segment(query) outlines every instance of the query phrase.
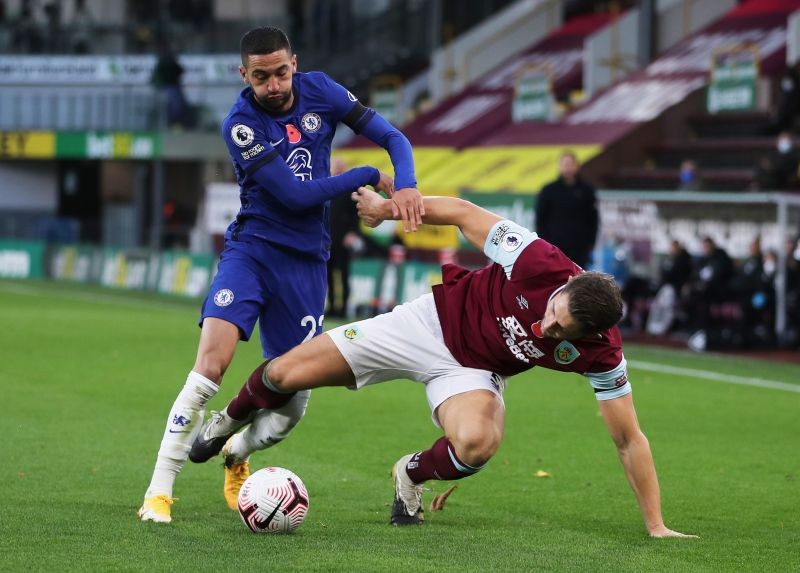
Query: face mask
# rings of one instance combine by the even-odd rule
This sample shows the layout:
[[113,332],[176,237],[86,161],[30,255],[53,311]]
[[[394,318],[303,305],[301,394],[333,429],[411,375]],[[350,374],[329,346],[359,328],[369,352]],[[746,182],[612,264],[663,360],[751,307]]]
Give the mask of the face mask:
[[778,140],[777,148],[780,153],[786,153],[792,149],[792,141],[788,139],[783,138]]
[[763,265],[763,269],[764,273],[768,275],[772,275],[775,271],[776,269],[776,265],[775,261],[771,260],[766,260]]
[[681,170],[680,175],[680,182],[686,184],[692,182],[694,179],[694,172],[690,170]]

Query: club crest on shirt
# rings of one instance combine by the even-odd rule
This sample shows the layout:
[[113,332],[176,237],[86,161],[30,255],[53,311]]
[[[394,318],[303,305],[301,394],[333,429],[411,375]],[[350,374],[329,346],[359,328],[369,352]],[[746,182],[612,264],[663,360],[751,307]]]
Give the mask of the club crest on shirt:
[[347,328],[342,332],[344,336],[347,340],[354,341],[359,339],[362,337],[362,333],[357,326],[351,326]]
[[231,129],[230,136],[234,144],[240,147],[248,147],[254,140],[254,133],[253,129],[246,125],[242,124],[235,124]]
[[517,295],[516,300],[521,310],[526,310],[529,308],[529,304],[526,298],[522,295]]
[[233,292],[229,289],[221,289],[215,293],[213,299],[214,303],[218,306],[223,307],[230,305],[234,300],[234,296]]
[[566,365],[572,363],[580,356],[580,352],[568,341],[564,340],[554,349],[554,358],[557,363]]
[[315,113],[306,113],[301,120],[301,126],[303,130],[308,133],[314,133],[318,131],[322,125],[322,121],[319,115]]

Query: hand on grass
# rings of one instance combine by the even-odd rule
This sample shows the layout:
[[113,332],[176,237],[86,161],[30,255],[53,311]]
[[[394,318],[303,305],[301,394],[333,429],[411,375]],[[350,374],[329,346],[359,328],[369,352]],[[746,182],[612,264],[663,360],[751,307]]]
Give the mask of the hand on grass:
[[649,533],[650,537],[657,538],[666,538],[670,537],[685,538],[696,538],[700,537],[696,535],[684,534],[670,529],[663,525],[650,529]]

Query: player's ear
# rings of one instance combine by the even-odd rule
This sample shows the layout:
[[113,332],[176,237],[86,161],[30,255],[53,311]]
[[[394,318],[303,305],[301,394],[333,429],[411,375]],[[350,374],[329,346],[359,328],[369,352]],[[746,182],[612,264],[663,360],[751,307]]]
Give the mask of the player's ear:
[[292,72],[294,74],[297,70],[297,58],[296,54],[293,54],[291,58]]
[[239,65],[239,71],[244,83],[249,84],[249,82],[247,78],[247,69],[243,66]]

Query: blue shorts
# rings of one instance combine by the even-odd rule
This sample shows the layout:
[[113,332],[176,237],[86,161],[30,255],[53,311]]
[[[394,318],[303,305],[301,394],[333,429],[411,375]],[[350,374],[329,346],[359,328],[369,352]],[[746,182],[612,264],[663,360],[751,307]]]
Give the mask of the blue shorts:
[[267,243],[226,240],[218,268],[207,297],[202,306],[200,324],[208,317],[219,318],[238,326],[241,340],[249,340],[257,320],[260,326],[260,335],[264,358],[274,358],[286,352],[295,346],[321,333],[327,285],[327,270],[325,262],[287,253]]

